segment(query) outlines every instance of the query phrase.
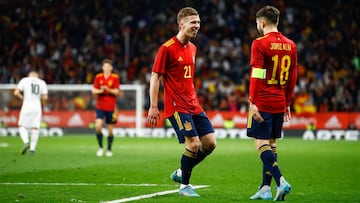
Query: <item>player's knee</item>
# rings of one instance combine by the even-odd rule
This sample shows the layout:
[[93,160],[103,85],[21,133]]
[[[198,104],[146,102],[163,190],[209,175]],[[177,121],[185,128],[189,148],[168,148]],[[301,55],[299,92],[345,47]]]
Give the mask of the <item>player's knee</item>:
[[190,142],[186,144],[186,148],[191,151],[193,152],[197,152],[199,148],[199,144],[196,142]]
[[101,132],[101,128],[96,128],[95,131],[96,134],[100,134]]
[[212,152],[216,147],[216,141],[215,140],[210,142],[209,142],[204,145],[203,145],[206,150],[210,152]]
[[270,146],[272,147],[276,147],[276,139],[270,139],[269,142]]
[[204,148],[208,151],[212,152],[216,147],[217,145],[215,137],[214,139],[207,139],[202,141],[202,143],[201,143]]

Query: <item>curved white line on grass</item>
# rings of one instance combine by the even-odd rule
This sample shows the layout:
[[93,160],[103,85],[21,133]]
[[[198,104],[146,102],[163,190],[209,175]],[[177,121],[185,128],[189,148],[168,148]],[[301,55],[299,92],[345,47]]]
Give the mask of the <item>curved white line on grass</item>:
[[0,147],[3,148],[5,148],[9,146],[9,144],[7,143],[0,143]]
[[0,185],[36,185],[55,186],[94,186],[98,185],[111,186],[131,187],[146,187],[165,186],[174,186],[176,185],[164,184],[151,184],[147,183],[133,184],[121,184],[123,183],[115,184],[107,183],[103,184],[93,183],[35,183],[17,182],[12,182],[14,183],[8,182],[0,182]]
[[[117,200],[105,201],[101,201],[101,203],[118,203],[134,201],[148,198],[152,198],[153,197],[165,195],[178,192],[180,190],[178,189],[174,190],[169,190],[155,193],[149,194],[148,194],[137,196],[126,198],[121,199]],[[194,186],[195,189],[210,187],[209,185],[198,185],[199,186]]]

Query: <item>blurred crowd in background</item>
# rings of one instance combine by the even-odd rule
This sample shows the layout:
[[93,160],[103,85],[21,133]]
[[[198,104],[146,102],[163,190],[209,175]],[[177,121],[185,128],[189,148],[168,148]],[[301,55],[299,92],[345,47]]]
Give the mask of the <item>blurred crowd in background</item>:
[[[114,60],[115,72],[121,76],[121,84],[143,84],[148,88],[153,60],[158,47],[169,38],[177,33],[176,15],[179,9],[185,6],[192,6],[200,12],[201,26],[198,36],[193,41],[198,47],[196,79],[195,85],[201,102],[205,110],[247,111],[250,49],[252,40],[259,36],[256,30],[255,13],[260,7],[269,4],[276,6],[281,12],[279,31],[296,42],[298,50],[299,75],[293,107],[295,113],[305,113],[343,111],[360,111],[360,8],[355,0],[330,0],[326,1],[278,0],[268,1],[244,0],[210,0],[196,1],[138,0],[120,1],[112,0],[74,1],[70,0],[58,1],[33,0],[29,1],[11,0],[0,0],[0,83],[15,84],[33,68],[37,69],[48,84],[92,84],[95,74],[101,72],[100,63],[105,57]],[[49,108],[55,110],[76,108],[67,100],[74,95],[62,96],[50,99]],[[92,95],[84,93],[72,99],[85,100],[80,108],[86,109]],[[120,108],[127,108],[135,103],[126,99],[121,101]],[[19,102],[9,100],[8,108],[18,108]]]

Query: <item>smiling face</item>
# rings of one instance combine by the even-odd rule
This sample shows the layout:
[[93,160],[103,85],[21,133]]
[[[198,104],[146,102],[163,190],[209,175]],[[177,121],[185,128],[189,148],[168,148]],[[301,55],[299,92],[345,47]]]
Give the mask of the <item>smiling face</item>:
[[191,7],[186,7],[182,9],[178,13],[177,17],[177,21],[179,29],[179,32],[177,36],[181,43],[185,44],[192,38],[196,37],[197,34],[200,28],[200,19],[199,14],[196,9],[195,9]]
[[197,34],[200,28],[200,19],[199,15],[189,15],[191,16],[187,16],[181,19],[179,23],[179,28],[180,32],[182,32],[185,37],[190,39],[196,37]]

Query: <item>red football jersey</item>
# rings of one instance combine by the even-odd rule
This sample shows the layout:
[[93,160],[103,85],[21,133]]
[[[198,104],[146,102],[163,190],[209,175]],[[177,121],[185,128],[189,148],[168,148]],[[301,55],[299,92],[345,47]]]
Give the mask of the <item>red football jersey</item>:
[[155,58],[152,71],[162,74],[162,78],[164,87],[164,117],[170,117],[175,111],[192,114],[200,114],[203,110],[200,106],[194,85],[195,55],[196,57],[196,46],[190,42],[185,46],[179,42],[177,38],[173,37],[163,44],[159,49]]
[[260,111],[271,113],[280,113],[286,111],[286,107],[290,105],[293,95],[297,77],[297,57],[296,44],[291,40],[286,37],[279,32],[271,32],[262,37],[256,39],[252,42],[250,63],[251,69],[249,93],[249,102],[254,103]]
[[[97,96],[96,108],[101,110],[108,111],[114,111],[116,106],[116,95],[112,94],[108,92],[103,92],[105,93],[99,94]],[[108,77],[106,79],[103,73],[100,73],[96,75],[96,76],[93,83],[93,87],[99,89],[101,88],[101,86],[105,85],[112,89],[117,88],[119,88],[120,84],[120,80],[118,75],[113,73]]]

